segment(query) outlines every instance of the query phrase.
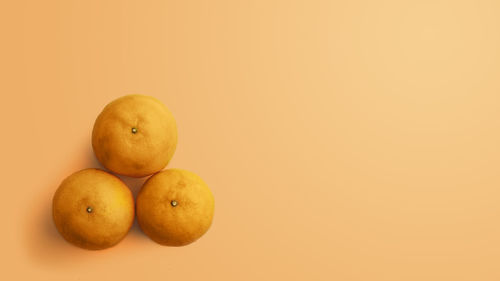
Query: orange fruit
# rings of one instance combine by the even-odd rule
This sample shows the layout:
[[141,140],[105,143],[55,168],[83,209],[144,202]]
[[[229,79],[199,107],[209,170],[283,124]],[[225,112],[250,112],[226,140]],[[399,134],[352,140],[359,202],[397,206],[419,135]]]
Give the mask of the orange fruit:
[[167,107],[158,100],[150,96],[138,95],[129,95],[117,99],[108,104],[98,116],[93,127],[92,138],[92,144],[95,155],[102,165],[108,169],[118,174],[134,177],[143,177],[162,170],[168,163],[174,154],[177,144],[177,129],[175,119]]
[[139,225],[146,235],[159,244],[173,246],[181,246],[189,244],[193,242],[205,234],[211,225],[214,213],[214,198],[211,191],[206,184],[200,177],[193,173],[188,171],[177,169],[168,169],[154,175],[146,181],[139,193],[136,204],[136,211]]
[[131,191],[127,187],[119,178],[101,170],[95,169],[85,169],[72,174],[63,181],[57,190],[53,198],[53,219],[57,229],[67,241],[79,247],[94,250],[103,249],[113,246],[123,239],[131,227],[134,219],[134,203]]

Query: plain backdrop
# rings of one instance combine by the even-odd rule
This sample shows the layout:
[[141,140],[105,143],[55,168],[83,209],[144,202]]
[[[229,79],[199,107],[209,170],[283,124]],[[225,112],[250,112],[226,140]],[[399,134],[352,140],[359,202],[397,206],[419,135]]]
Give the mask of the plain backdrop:
[[[481,0],[368,1],[306,1],[276,0],[248,1],[71,1],[0,1],[0,115],[1,197],[0,264],[2,280],[193,280],[488,281],[500,280],[500,2]],[[63,241],[50,220],[52,195],[64,177],[83,168],[100,167],[93,156],[90,139],[93,122],[104,106],[116,97],[133,93],[152,95],[163,101],[173,112],[179,128],[179,146],[169,167],[188,169],[200,175],[212,189],[216,200],[215,220],[208,233],[192,245],[179,248],[159,246],[146,237],[135,224],[126,238],[114,248],[96,252],[81,250]],[[122,178],[136,194],[145,179]]]

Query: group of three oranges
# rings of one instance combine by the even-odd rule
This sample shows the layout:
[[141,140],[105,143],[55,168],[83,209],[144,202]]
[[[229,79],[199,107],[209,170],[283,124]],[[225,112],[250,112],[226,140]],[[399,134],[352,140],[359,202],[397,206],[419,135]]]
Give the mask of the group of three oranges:
[[87,169],[79,171],[64,179],[53,197],[53,219],[59,232],[68,242],[86,249],[104,249],[115,245],[123,239],[131,228],[136,212],[139,225],[145,234],[160,245],[179,246],[190,244],[202,236],[209,228],[212,222],[214,211],[214,197],[204,181],[194,173],[179,169],[164,169],[174,154],[177,144],[177,129],[175,119],[167,107],[155,98],[142,95],[129,95],[117,99],[108,104],[96,119],[92,133],[92,146],[97,159],[107,169],[116,174],[133,177],[152,176],[146,180],[139,193],[135,205],[133,195],[124,182],[111,173],[98,169]]

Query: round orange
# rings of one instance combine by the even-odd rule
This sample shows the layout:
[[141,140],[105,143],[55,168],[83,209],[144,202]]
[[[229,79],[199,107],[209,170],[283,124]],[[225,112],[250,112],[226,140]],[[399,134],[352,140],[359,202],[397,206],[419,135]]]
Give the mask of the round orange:
[[177,144],[177,129],[175,119],[167,107],[157,99],[149,96],[139,95],[129,95],[117,99],[108,104],[98,116],[93,127],[92,138],[92,144],[95,155],[102,165],[108,169],[118,174],[134,177],[143,177],[162,170],[168,163],[174,154]]
[[113,246],[122,240],[131,228],[134,218],[134,203],[131,191],[127,187],[119,178],[101,170],[95,169],[85,169],[72,174],[63,181],[57,190],[53,198],[53,219],[57,229],[67,241],[79,247],[92,250],[104,249]]
[[181,246],[189,244],[195,241],[207,232],[212,223],[214,212],[214,198],[211,191],[206,184],[200,177],[193,173],[185,170],[175,169],[168,169],[154,175],[146,181],[139,193],[136,204],[136,210],[139,225],[146,235],[159,244],[173,246]]

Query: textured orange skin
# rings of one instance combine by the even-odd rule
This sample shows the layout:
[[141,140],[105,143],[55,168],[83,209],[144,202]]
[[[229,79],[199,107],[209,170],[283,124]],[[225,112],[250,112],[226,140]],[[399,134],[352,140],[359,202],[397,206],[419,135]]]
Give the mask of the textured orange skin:
[[[129,95],[117,99],[108,104],[98,116],[93,127],[92,138],[92,144],[95,155],[101,164],[108,169],[118,174],[134,177],[144,177],[159,171],[166,167],[174,153],[177,145],[177,129],[175,119],[167,107],[158,100],[152,97],[140,95]],[[134,134],[132,128],[137,130]]]
[[[211,191],[202,179],[192,172],[178,169],[169,169],[154,175],[146,181],[137,198],[136,207],[137,216],[139,225],[146,235],[159,244],[171,246],[181,246],[189,244],[195,241],[208,231],[211,225],[214,213],[214,198]],[[172,199],[179,203],[175,207],[171,205]]]
[[[72,174],[63,181],[57,190],[53,198],[53,220],[60,234],[69,242],[84,249],[97,250],[112,247],[121,241],[129,231],[133,223],[134,217],[134,200],[131,192],[125,184],[117,177],[101,170],[95,169],[85,169]],[[88,207],[92,207],[92,213],[87,212]]]

